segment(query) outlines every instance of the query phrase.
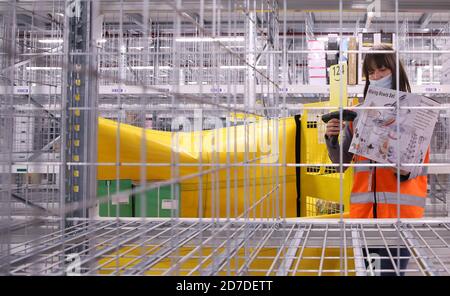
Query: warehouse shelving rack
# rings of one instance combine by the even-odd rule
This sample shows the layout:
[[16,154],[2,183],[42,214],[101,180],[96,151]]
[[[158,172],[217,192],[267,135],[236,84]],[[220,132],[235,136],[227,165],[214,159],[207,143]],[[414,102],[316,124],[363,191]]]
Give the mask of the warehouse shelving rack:
[[[131,275],[376,275],[381,271],[370,258],[369,247],[406,248],[410,254],[409,267],[390,271],[410,275],[449,275],[450,222],[448,218],[449,136],[448,120],[450,84],[435,84],[447,53],[450,6],[439,12],[425,12],[421,23],[411,20],[418,12],[408,12],[408,0],[391,1],[390,13],[383,10],[378,21],[372,21],[372,29],[392,29],[399,43],[398,54],[404,59],[416,93],[432,96],[442,103],[440,121],[432,142],[432,162],[430,166],[430,203],[427,207],[427,218],[415,220],[349,220],[339,209],[333,219],[287,217],[286,172],[292,168],[333,167],[328,162],[300,163],[287,161],[285,153],[276,163],[264,163],[250,150],[248,140],[242,163],[232,159],[232,153],[225,153],[226,161],[221,163],[221,155],[212,153],[209,162],[183,163],[174,143],[167,163],[151,163],[142,152],[138,162],[129,164],[118,161],[108,164],[112,171],[128,165],[140,168],[140,176],[126,193],[114,193],[106,198],[97,198],[97,158],[98,116],[117,120],[117,135],[121,125],[148,126],[151,117],[152,130],[176,130],[172,120],[177,117],[193,118],[195,110],[201,113],[201,130],[208,117],[231,118],[241,116],[239,124],[225,119],[224,127],[230,130],[245,126],[243,141],[250,136],[254,117],[270,118],[275,123],[273,128],[282,139],[280,151],[286,153],[287,123],[281,118],[314,110],[326,112],[331,106],[311,107],[308,102],[328,102],[329,86],[310,86],[306,72],[308,50],[305,41],[326,34],[331,17],[338,17],[337,30],[340,38],[365,29],[362,17],[369,16],[365,9],[352,8],[346,1],[331,2],[336,12],[306,12],[306,1],[180,1],[86,1],[45,0],[39,1],[0,1],[0,31],[1,67],[0,100],[1,104],[0,273],[15,275],[44,274]],[[175,188],[180,180],[195,179],[196,202],[212,201],[196,217],[184,218],[175,207],[168,217],[98,217],[98,207],[129,193],[139,194],[149,189],[170,188],[172,199],[183,204],[184,199]],[[145,167],[170,168],[170,177],[163,180],[147,180]],[[418,83],[414,68],[429,57],[435,64],[421,65],[430,69],[430,79]],[[229,205],[239,195],[234,192],[241,187],[246,191],[243,196],[244,210]],[[348,96],[361,96],[362,85],[348,86]],[[182,175],[183,167],[202,168],[198,174]],[[268,176],[264,185],[256,181],[261,173]],[[387,256],[393,263],[400,259],[389,252]],[[244,175],[239,186],[234,175]],[[143,131],[141,147],[145,147],[146,135]],[[168,122],[157,126],[158,117]],[[334,173],[334,177],[344,181],[342,174]],[[117,202],[116,208],[125,207],[125,203]],[[437,48],[428,43],[434,38]],[[117,136],[116,147],[123,144]],[[339,104],[345,107],[341,94]],[[343,166],[335,165],[335,173]]]

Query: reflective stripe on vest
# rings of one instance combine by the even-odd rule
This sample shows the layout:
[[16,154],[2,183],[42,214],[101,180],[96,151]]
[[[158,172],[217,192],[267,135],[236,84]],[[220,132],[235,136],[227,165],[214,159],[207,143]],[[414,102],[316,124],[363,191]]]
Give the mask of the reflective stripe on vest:
[[[373,166],[354,166],[354,173],[363,172],[370,172],[373,168]],[[370,160],[368,159],[362,159],[364,160],[360,160],[356,163],[354,164],[369,164],[370,162]]]
[[[399,199],[399,205],[407,205],[414,206],[425,207],[426,198],[417,196],[404,194],[400,194]],[[366,193],[351,193],[351,203],[356,204],[366,204],[374,202],[374,192],[368,192]],[[397,193],[391,192],[377,192],[376,195],[378,204],[392,204],[397,205]]]

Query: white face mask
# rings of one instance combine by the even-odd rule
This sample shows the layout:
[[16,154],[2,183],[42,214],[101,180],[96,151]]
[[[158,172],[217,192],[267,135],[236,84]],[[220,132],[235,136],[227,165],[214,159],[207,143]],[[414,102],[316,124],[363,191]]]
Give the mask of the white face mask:
[[370,81],[370,85],[378,87],[391,89],[392,85],[392,74],[390,74],[378,80],[368,80]]

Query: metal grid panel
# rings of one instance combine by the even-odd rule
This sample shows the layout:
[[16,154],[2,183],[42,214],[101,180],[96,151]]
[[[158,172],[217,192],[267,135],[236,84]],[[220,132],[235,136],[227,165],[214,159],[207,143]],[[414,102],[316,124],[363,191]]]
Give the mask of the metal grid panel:
[[[250,223],[230,222],[218,222],[214,224],[198,221],[174,221],[105,220],[101,221],[79,221],[78,226],[71,228],[63,235],[58,231],[47,230],[49,233],[23,244],[18,244],[11,249],[11,266],[12,274],[64,274],[68,272],[78,272],[73,265],[66,266],[63,261],[67,250],[83,245],[87,246],[83,252],[77,254],[76,259],[80,264],[81,272],[86,274],[135,275],[334,275],[375,275],[381,272],[403,273],[407,275],[449,275],[450,261],[448,250],[450,239],[450,230],[448,222],[440,221],[407,222],[398,224],[387,221],[382,223],[360,222],[351,222],[342,224],[337,220],[331,221],[268,223],[254,221]],[[389,269],[378,266],[366,267],[363,260],[371,261],[370,256],[375,256],[369,252],[374,248],[382,248],[389,250],[384,258],[392,260],[394,266]],[[409,250],[409,255],[396,256],[394,251],[397,247]],[[395,262],[400,259],[409,259],[410,263],[408,267],[401,267]]]
[[[31,1],[1,3],[0,21],[4,24],[0,37],[2,75],[1,112],[1,235],[0,272],[8,274],[82,274],[297,275],[371,275],[382,271],[374,264],[368,272],[364,261],[372,262],[370,249],[376,247],[387,250],[386,258],[395,261],[392,249],[400,248],[409,251],[410,265],[385,271],[410,275],[449,275],[449,225],[445,217],[448,194],[448,174],[434,171],[435,179],[430,178],[430,196],[445,205],[438,211],[432,201],[430,215],[442,217],[435,222],[382,221],[352,222],[329,220],[289,221],[293,209],[285,204],[295,193],[289,190],[295,183],[294,167],[305,167],[309,175],[330,175],[339,180],[338,167],[330,165],[318,149],[309,151],[307,164],[285,156],[292,139],[286,137],[288,123],[282,118],[309,109],[297,103],[329,101],[326,93],[293,92],[289,89],[299,86],[313,90],[308,72],[308,41],[338,30],[341,38],[360,32],[363,26],[358,19],[349,19],[343,26],[345,16],[357,17],[358,13],[344,13],[335,2],[336,12],[324,13],[315,19],[310,13],[287,11],[286,1],[195,1],[186,6],[180,1],[134,1],[80,1],[75,3],[47,0],[38,7]],[[371,30],[385,30],[397,33],[400,57],[405,61],[412,83],[436,84],[446,57],[449,13],[440,14],[430,23],[431,33],[417,33],[417,13],[386,13],[372,24]],[[144,217],[148,205],[141,199],[130,209],[143,219],[121,219],[121,209],[128,210],[124,198],[135,199],[155,189],[159,192],[164,188],[169,190],[171,202],[165,219],[155,221]],[[213,145],[232,144],[224,155],[214,150],[205,158],[206,151],[190,151],[194,161],[186,162],[179,152],[181,132],[210,131]],[[115,158],[104,165],[91,157],[97,148],[96,117],[113,119],[116,136],[108,148],[115,149]],[[442,115],[432,145],[432,158],[437,168],[449,167],[447,117]],[[260,155],[251,149],[257,146],[256,127],[257,122],[267,124],[262,128],[273,131],[273,139],[281,139],[276,153]],[[155,131],[171,132],[168,153],[155,161],[147,151],[155,148],[146,144]],[[342,204],[310,195],[310,215],[341,213]],[[109,181],[116,181],[106,196],[97,197],[95,172],[103,165],[116,172]],[[314,129],[311,146],[322,144],[323,124],[319,123],[319,115],[330,109],[320,107],[309,112],[308,128]],[[128,144],[121,128],[133,129],[126,124],[147,129],[133,130],[138,138],[134,158],[122,160],[121,154]],[[185,220],[177,204],[186,205],[186,198],[177,188],[181,185],[196,205],[195,219]],[[138,171],[129,188],[120,193],[123,167]],[[115,208],[116,218],[100,219],[98,215],[102,203]],[[241,138],[220,137],[218,127],[242,131]],[[443,103],[449,103],[437,90],[424,90]],[[420,81],[415,70],[419,64],[425,70]],[[241,142],[244,151],[235,151]],[[444,106],[441,115],[449,114]],[[435,49],[430,42],[436,38]]]

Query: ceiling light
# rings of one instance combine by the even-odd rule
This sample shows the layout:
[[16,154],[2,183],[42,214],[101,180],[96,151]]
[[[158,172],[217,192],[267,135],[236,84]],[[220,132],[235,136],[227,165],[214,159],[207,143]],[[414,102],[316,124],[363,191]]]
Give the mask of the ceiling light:
[[[232,65],[228,66],[220,66],[221,69],[245,69],[248,67],[245,65]],[[256,68],[261,69],[265,69],[268,67],[266,66],[256,66]]]
[[245,38],[243,37],[219,37],[215,38],[211,37],[184,37],[180,38],[176,38],[175,41],[180,42],[212,42],[216,41],[225,42],[241,42],[245,41]]
[[45,43],[52,44],[59,43],[57,44],[63,43],[63,39],[41,39],[37,41],[40,43]]
[[[186,83],[189,85],[196,85],[199,83],[195,81],[190,81]],[[204,81],[203,80],[202,84],[205,85],[208,83]]]
[[246,69],[247,66],[220,66],[221,69]]
[[[156,67],[154,66],[132,66],[131,69],[136,70],[152,70]],[[158,66],[159,70],[167,70],[172,68],[169,66]]]
[[26,67],[26,70],[48,70],[46,71],[55,70],[59,70],[63,69],[60,67]]
[[367,5],[365,4],[360,4],[356,3],[355,5],[355,3],[351,5],[351,8],[354,9],[367,9]]
[[132,66],[131,69],[136,70],[149,70],[154,69],[154,66]]

